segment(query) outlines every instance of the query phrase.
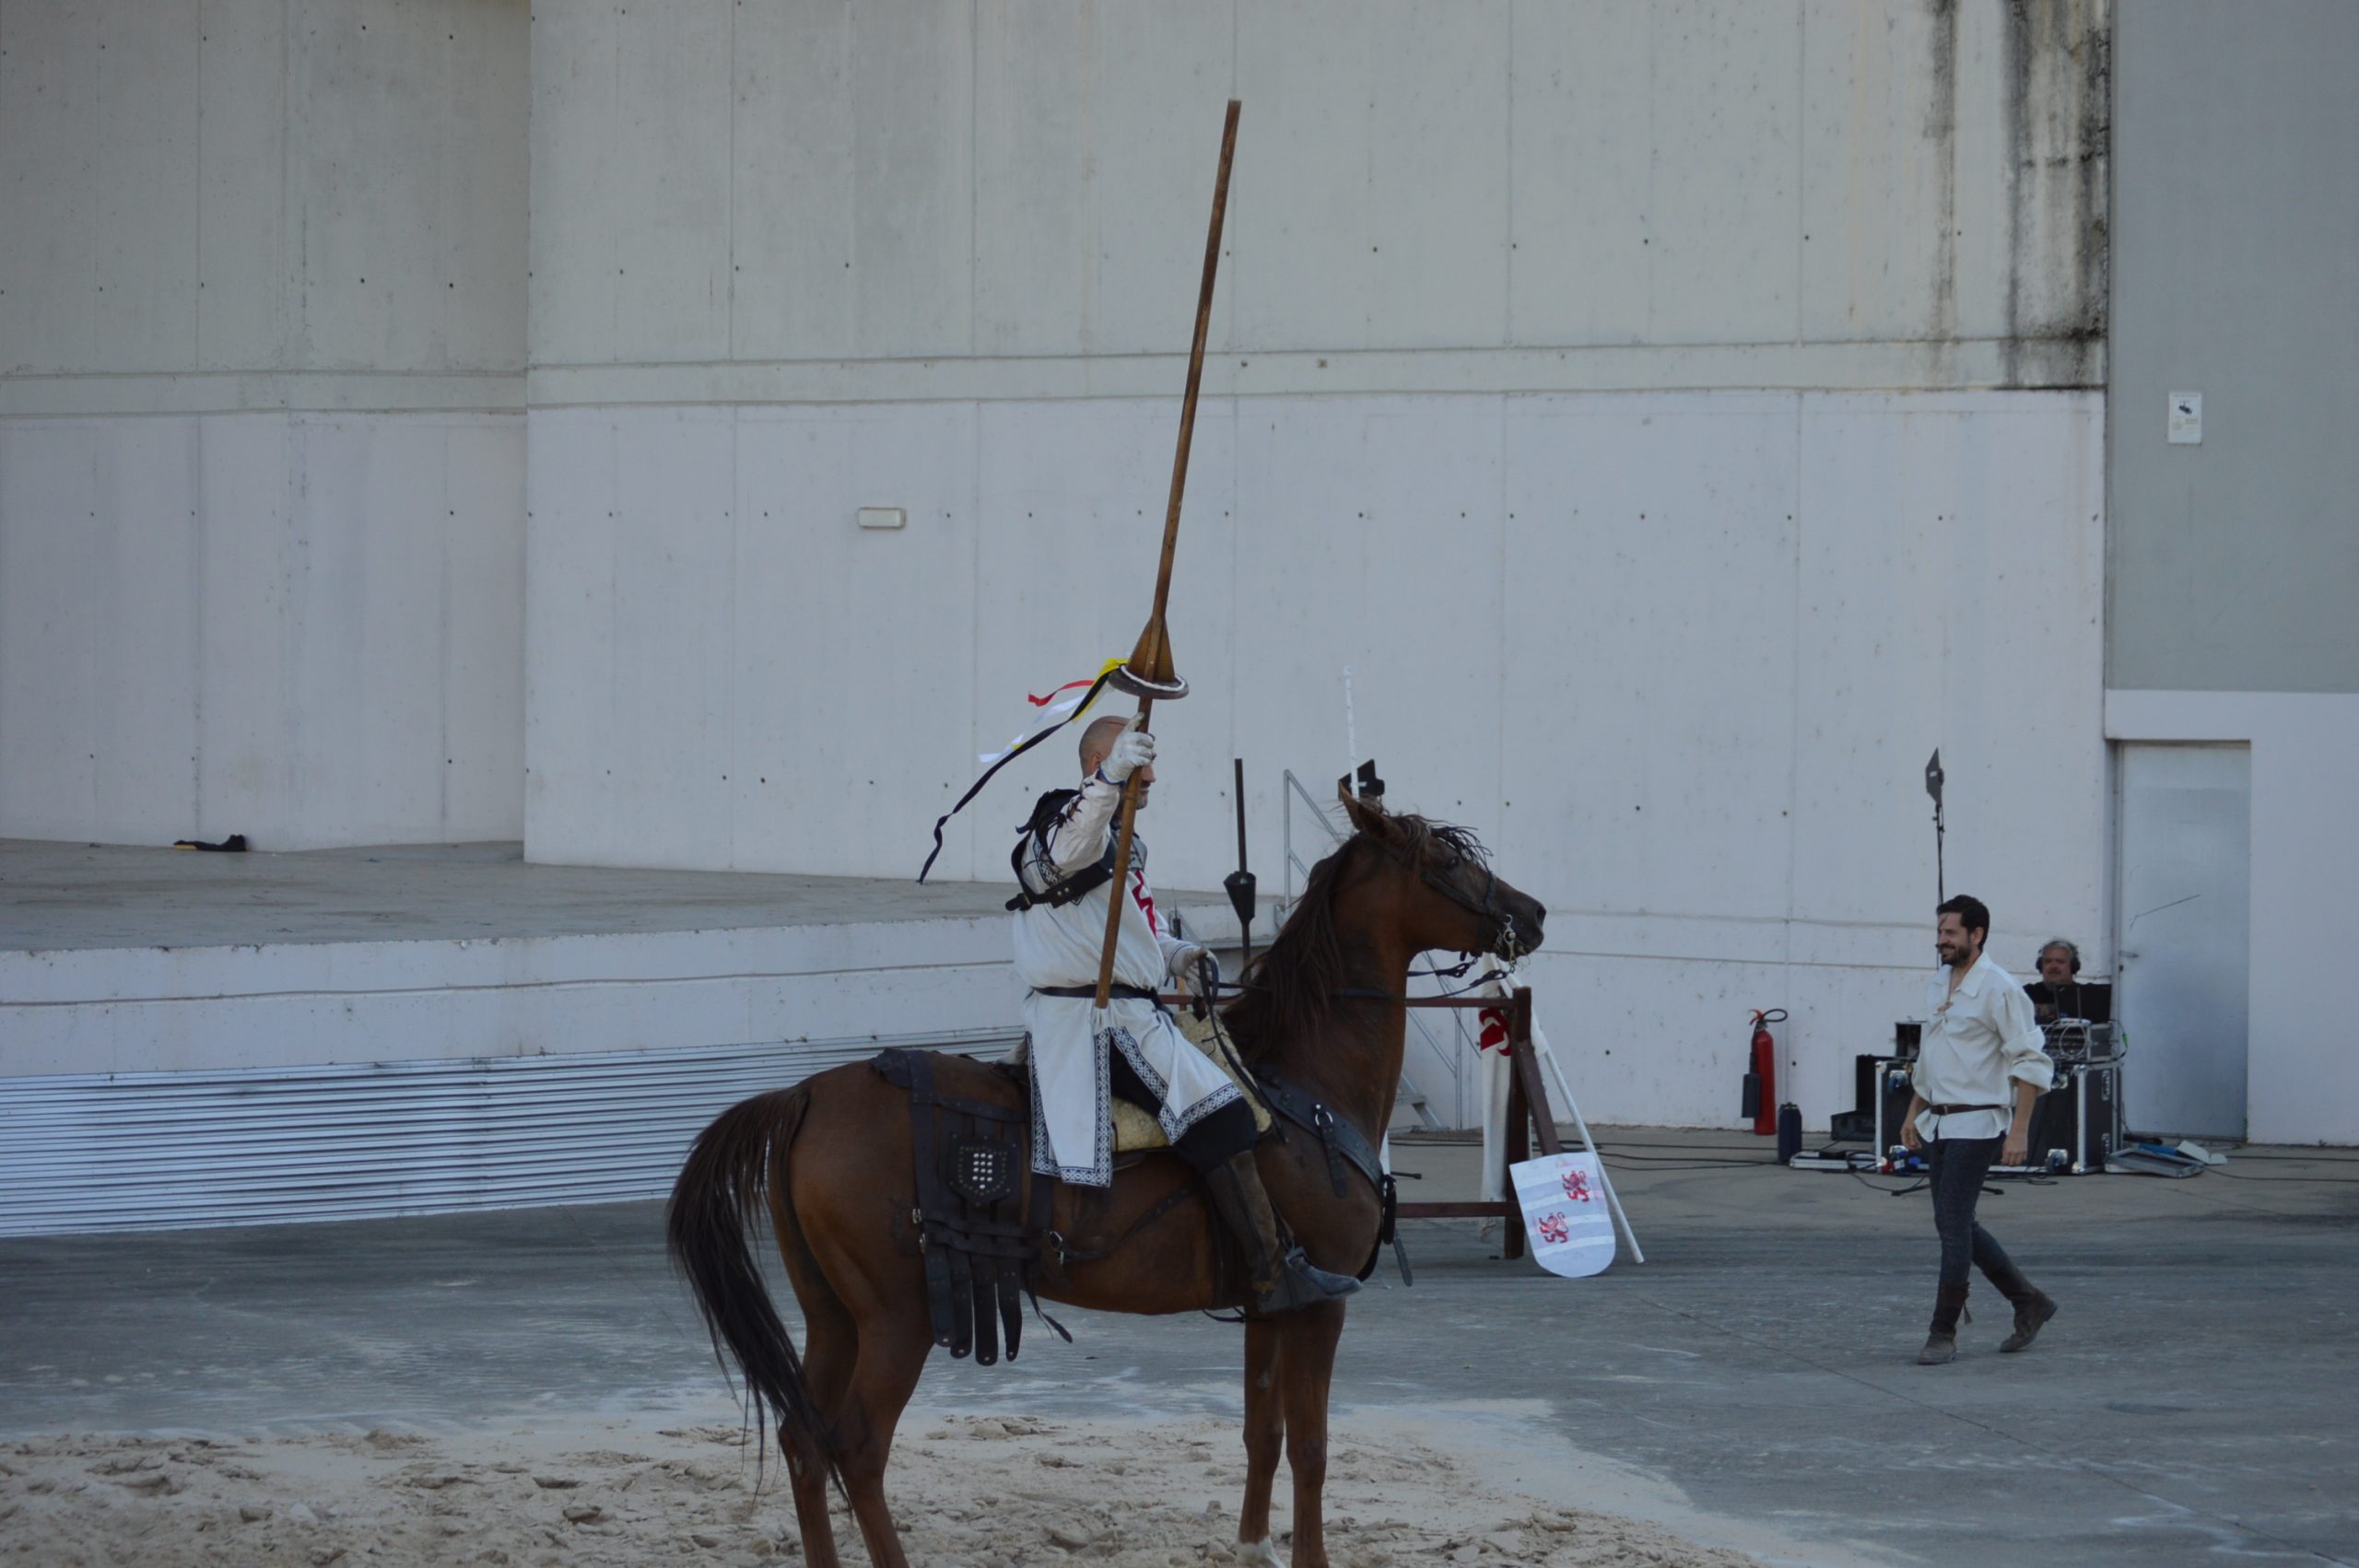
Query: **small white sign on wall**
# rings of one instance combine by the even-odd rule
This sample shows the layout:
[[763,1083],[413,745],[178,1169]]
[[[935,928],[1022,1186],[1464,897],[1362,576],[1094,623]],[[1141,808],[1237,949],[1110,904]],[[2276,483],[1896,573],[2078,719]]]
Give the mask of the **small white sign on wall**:
[[2175,391],[2168,393],[2167,440],[2169,444],[2201,444],[2202,438],[2202,393],[2191,391]]

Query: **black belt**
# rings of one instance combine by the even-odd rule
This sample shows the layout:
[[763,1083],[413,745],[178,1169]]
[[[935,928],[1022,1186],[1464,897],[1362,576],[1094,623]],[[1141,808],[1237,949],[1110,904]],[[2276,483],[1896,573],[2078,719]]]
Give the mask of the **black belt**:
[[[1096,985],[1068,987],[1033,987],[1031,994],[1067,999],[1095,999],[1097,992]],[[1159,994],[1156,989],[1116,983],[1109,987],[1109,997],[1159,1001]]]
[[2004,1111],[2011,1108],[2004,1104],[1995,1105],[1929,1104],[1928,1108],[1934,1115],[1941,1117],[1975,1111]]

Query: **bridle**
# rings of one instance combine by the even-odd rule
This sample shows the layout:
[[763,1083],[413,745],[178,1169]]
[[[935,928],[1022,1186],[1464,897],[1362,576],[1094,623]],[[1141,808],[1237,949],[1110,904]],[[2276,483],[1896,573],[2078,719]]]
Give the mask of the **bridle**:
[[[1489,923],[1488,948],[1511,965],[1525,953],[1515,919],[1497,904],[1497,878],[1488,860],[1476,857],[1486,876],[1479,902],[1456,884],[1455,876],[1470,857],[1462,851],[1438,873],[1419,857],[1415,869],[1420,881],[1450,902]],[[1388,845],[1390,852],[1405,855],[1410,851]]]

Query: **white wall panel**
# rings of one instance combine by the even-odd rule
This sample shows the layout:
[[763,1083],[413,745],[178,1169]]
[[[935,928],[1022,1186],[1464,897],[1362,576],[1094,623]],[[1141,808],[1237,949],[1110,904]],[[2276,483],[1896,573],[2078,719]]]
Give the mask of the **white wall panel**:
[[[1415,350],[1352,389],[1406,392],[1532,387],[1491,357],[1644,345],[1615,385],[1891,385],[1893,343],[1928,345],[1897,368],[1898,385],[1948,386],[2088,370],[1989,345],[2018,316],[2034,326],[2081,307],[2098,229],[2053,220],[2048,174],[2017,176],[2023,158],[2075,168],[2100,116],[2085,112],[2093,10],[2021,29],[1988,6],[1885,13],[1827,1],[1680,0],[1661,5],[1262,4],[1217,8],[1042,0],[978,8],[944,0],[755,0],[629,9],[599,0],[551,0],[534,22],[534,363],[612,371],[547,380],[569,402],[733,401],[743,377],[651,377],[631,366],[957,360],[969,372],[951,395],[1042,396],[1044,362],[1176,350],[1184,341],[1222,99],[1245,100],[1215,357],[1315,391],[1320,354]],[[1875,344],[1838,374],[1768,349]],[[1739,354],[1727,366],[1681,369],[1665,355],[1713,345]]]
[[1954,76],[1942,77],[1935,51],[1948,48],[1945,18],[1936,9],[1864,6],[1844,0],[1807,0],[1801,9],[1803,54],[1800,209],[1806,262],[1801,280],[1802,332],[1814,340],[1926,337],[1944,311],[1954,321],[1956,238],[1954,230]]
[[[0,426],[0,807],[18,836],[65,838],[93,819],[98,772],[96,718],[102,622],[90,609],[93,587],[104,580],[108,551],[97,526],[99,433],[86,425]],[[39,518],[43,526],[7,526],[6,519]]]
[[1508,235],[1514,282],[1509,329],[1511,342],[1637,343],[1647,341],[1651,306],[1651,243],[1645,226],[1653,178],[1649,72],[1614,65],[1644,58],[1651,41],[1653,8],[1600,3],[1518,8],[1509,79],[1513,102],[1512,225]]
[[[100,114],[90,129],[95,142],[91,182],[83,193],[90,218],[81,266],[73,269],[75,284],[95,290],[95,331],[82,369],[118,370],[191,361],[195,346],[197,288],[192,267],[198,198],[199,78],[195,59],[198,7],[194,0],[155,0],[151,5],[110,7],[94,18]],[[163,233],[183,241],[169,247],[156,242]]]
[[606,185],[616,158],[613,144],[624,132],[616,103],[617,6],[587,4],[545,6],[533,17],[530,33],[530,193],[528,311],[531,327],[530,358],[535,364],[611,358],[615,341],[617,275]]
[[288,10],[283,0],[206,0],[195,61],[201,96],[194,147],[197,164],[195,369],[268,366],[288,363],[299,314],[291,270],[277,259],[287,253],[289,231],[287,184],[280,176],[287,152]]
[[[364,376],[385,371],[520,369],[522,364],[528,42],[526,6],[470,0],[113,0],[113,4],[13,6],[0,20],[0,153],[12,222],[0,230],[0,371],[72,376],[333,369]],[[65,401],[95,412],[105,390],[86,386]],[[236,389],[222,387],[205,406],[235,406]]]
[[855,7],[851,115],[858,158],[851,271],[857,281],[855,316],[861,354],[883,357],[972,352],[975,234],[973,7],[957,0],[871,0]]
[[100,304],[92,265],[94,219],[91,193],[100,163],[99,124],[103,113],[96,18],[92,13],[62,6],[11,6],[0,13],[0,168],[4,170],[9,222],[0,224],[0,263],[6,270],[6,294],[0,294],[0,371],[12,373],[82,363],[95,353]]
[[613,355],[626,362],[721,359],[730,356],[731,220],[729,146],[734,101],[730,40],[734,0],[667,0],[663,4],[617,6],[613,36],[616,129],[607,144],[601,185],[608,215],[616,278]]
[[516,740],[522,725],[521,528],[522,421],[516,418],[247,415],[0,422],[0,836],[153,842],[242,831],[260,848],[511,837],[522,829]]
[[[866,9],[848,0],[811,0],[798,4],[757,4],[735,11],[735,108],[733,124],[733,343],[735,355],[750,359],[845,357],[858,350],[854,304],[862,284],[852,267],[857,140],[853,120],[855,15]],[[536,162],[535,192],[551,191],[550,204],[569,210],[581,202],[580,182],[597,171],[576,166],[560,143],[556,155],[566,187],[546,185]],[[538,357],[565,357],[575,333],[560,320],[545,326],[536,315]],[[547,94],[555,112],[573,116],[570,90]],[[565,25],[580,32],[578,13],[568,10]],[[553,259],[569,265],[560,246],[550,246]],[[538,93],[546,65],[534,69]]]
[[511,8],[435,0],[423,6],[308,6],[290,62],[291,192],[303,215],[298,257],[305,362],[344,369],[428,368],[512,369],[522,363],[521,297],[509,270],[520,256],[524,167],[512,146],[524,133],[515,103],[522,89],[523,53],[500,36],[518,21]]
[[[1238,405],[1238,526],[1235,581],[1238,750],[1263,777],[1290,766],[1322,802],[1348,764],[1342,668],[1351,665],[1359,749],[1382,760],[1394,804],[1466,825],[1496,840],[1500,754],[1499,399],[1329,399],[1273,406],[1250,402]],[[1208,821],[1167,878],[1212,888],[1234,863],[1233,823]],[[1280,886],[1273,810],[1255,819],[1264,885]],[[1219,649],[1198,654],[1200,680],[1215,678]]]
[[611,415],[603,411],[536,411],[528,416],[525,544],[524,829],[526,841],[552,860],[596,863],[607,851],[620,814],[612,810],[606,760],[585,742],[614,710],[616,661],[614,608],[616,437]]
[[593,754],[610,769],[609,840],[601,863],[657,866],[726,865],[730,854],[733,754],[734,539],[734,420],[726,410],[666,410],[631,427],[616,446],[611,599],[613,641],[611,734],[629,736],[628,745],[598,744]]
[[[1104,0],[1086,9],[1097,20],[1087,90],[1090,95],[1086,304],[1090,351],[1099,355],[1183,352],[1190,340],[1225,102],[1237,90],[1233,31],[1214,14],[1151,0]],[[1231,343],[1239,273],[1236,260],[1256,244],[1252,207],[1256,158],[1249,150],[1267,137],[1255,110],[1242,114],[1226,226],[1225,263],[1207,342],[1223,347]],[[986,81],[994,71],[1020,83],[1021,59],[985,57]],[[1002,85],[999,92],[1022,91],[1020,85]],[[1174,239],[1192,231],[1192,243]]]
[[[922,829],[955,800],[976,751],[971,696],[978,616],[1000,614],[978,580],[976,479],[977,411],[966,404],[938,404],[889,412],[868,408],[745,411],[736,426],[738,518],[736,567],[715,610],[737,627],[730,650],[732,865],[788,860],[815,872],[842,874],[876,863],[914,877],[930,839]],[[900,507],[908,521],[902,530],[861,530],[854,520],[860,506]],[[963,855],[953,852],[945,879],[968,876]]]
[[108,555],[79,611],[89,617],[98,685],[92,717],[100,765],[94,779],[92,816],[100,825],[156,825],[158,802],[174,802],[185,813],[194,792],[197,705],[196,671],[187,653],[196,645],[200,596],[191,589],[201,577],[202,525],[196,497],[202,433],[198,420],[157,419],[128,422],[111,430],[108,460],[98,465],[93,537]]
[[1503,646],[1509,843],[1532,847],[1551,883],[1586,908],[1693,915],[1784,914],[1790,838],[1786,813],[1793,746],[1796,403],[1789,397],[1726,393],[1715,396],[1518,399],[1508,404],[1507,636]]
[[[1813,634],[1802,643],[1802,737],[1795,810],[1797,911],[1831,921],[1887,918],[1931,890],[1931,803],[1920,789],[1924,761],[1939,744],[1947,774],[1948,888],[1984,895],[2006,931],[2036,925],[2089,931],[2101,917],[2102,870],[2094,855],[2059,855],[2057,846],[2103,843],[2106,805],[2101,743],[2101,474],[2095,400],[1813,398],[1804,426],[1802,603]],[[1904,797],[1923,809],[1895,812]]]
[[[1805,1108],[1814,1119],[1848,1102],[1850,1052],[1875,1048],[1917,1004],[1933,895],[1922,762],[1938,743],[1950,767],[1951,886],[1974,886],[2000,910],[2002,961],[2051,929],[2093,935],[2099,923],[2106,764],[2096,731],[2099,535],[2095,400],[2041,394],[1823,397],[1730,393],[1211,400],[1200,411],[1170,623],[1190,699],[1156,709],[1167,756],[1147,828],[1163,886],[1213,887],[1233,862],[1229,756],[1246,756],[1256,872],[1280,885],[1278,773],[1290,766],[1322,795],[1345,761],[1342,667],[1353,666],[1359,750],[1379,757],[1398,805],[1471,825],[1498,850],[1500,872],[1551,906],[1552,1030],[1588,1047],[1625,1026],[1634,1039],[1583,1103],[1599,1117],[1731,1120],[1731,1065],[1751,1007],[1789,1006]],[[740,411],[715,430],[669,409],[534,415],[534,668],[533,857],[904,876],[923,858],[929,823],[1027,716],[1020,700],[1129,649],[1148,607],[1175,410],[1167,403],[1098,401]],[[1012,823],[1073,766],[1065,737],[1009,771],[953,831],[941,875],[998,880]],[[735,560],[704,521],[734,428]],[[906,506],[907,530],[863,535],[850,521],[857,505]],[[593,564],[557,556],[550,503],[560,496],[568,537]]]
[[442,544],[440,770],[442,813],[450,823],[497,825],[504,838],[522,832],[524,567],[522,433],[512,420],[453,425],[446,429],[442,450],[444,517]]
[[289,801],[304,842],[334,842],[339,825],[358,830],[347,842],[389,842],[406,804],[440,799],[441,590],[440,432],[412,424],[388,428],[371,423],[305,419],[294,427],[294,457],[302,478],[291,521],[292,705],[298,743]]
[[1493,345],[1503,336],[1505,267],[1495,239],[1506,224],[1507,131],[1505,5],[1431,6],[1410,0],[1368,4],[1322,3],[1245,6],[1238,16],[1238,96],[1244,99],[1238,158],[1252,169],[1250,184],[1241,182],[1235,323],[1238,340],[1272,349],[1348,344],[1371,346]]
[[1766,341],[1796,334],[1802,260],[1799,81],[1802,34],[1790,6],[1766,6],[1755,0],[1688,0],[1679,5],[1644,7],[1653,29],[1645,77],[1657,96],[1665,83],[1678,83],[1679,109],[1667,113],[1659,95],[1649,118],[1654,157],[1645,218],[1652,294],[1647,342],[1663,344]]
[[[978,9],[974,124],[976,195],[974,341],[978,353],[1083,353],[1090,348],[1089,288],[1096,272],[1090,231],[1103,197],[1094,186],[1097,127],[1110,107],[1097,101],[1093,76],[1097,18],[1085,0],[1039,0]],[[1003,62],[1010,69],[987,73],[983,62]]]
[[196,648],[200,732],[194,836],[211,841],[242,831],[283,814],[296,774],[296,758],[286,742],[294,666],[291,507],[299,494],[290,461],[295,431],[284,417],[247,415],[207,421],[198,501],[205,523],[200,640]]

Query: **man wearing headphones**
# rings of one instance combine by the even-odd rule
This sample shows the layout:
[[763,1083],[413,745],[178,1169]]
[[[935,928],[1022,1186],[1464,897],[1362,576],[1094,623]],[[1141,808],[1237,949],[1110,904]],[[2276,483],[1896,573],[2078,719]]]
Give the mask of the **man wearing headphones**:
[[2083,964],[2078,947],[2067,939],[2058,937],[2050,939],[2039,951],[2037,965],[2040,979],[2024,988],[2033,1001],[2036,1022],[2044,1025],[2064,1019],[2105,1022],[2109,1019],[2110,986],[2083,984],[2077,978]]

